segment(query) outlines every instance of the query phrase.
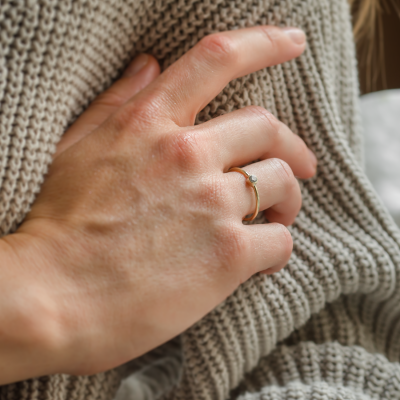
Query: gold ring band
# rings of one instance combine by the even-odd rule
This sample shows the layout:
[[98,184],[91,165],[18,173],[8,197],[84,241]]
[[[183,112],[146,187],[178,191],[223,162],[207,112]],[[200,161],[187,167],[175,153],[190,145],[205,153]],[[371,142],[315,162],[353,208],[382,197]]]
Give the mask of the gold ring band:
[[254,175],[249,175],[246,171],[241,168],[237,167],[233,167],[228,170],[228,172],[238,172],[242,174],[242,175],[246,177],[246,181],[251,185],[254,191],[256,199],[256,208],[253,214],[249,217],[243,219],[243,221],[253,221],[256,217],[258,215],[260,202],[259,195],[259,193],[256,185],[258,180],[256,176]]

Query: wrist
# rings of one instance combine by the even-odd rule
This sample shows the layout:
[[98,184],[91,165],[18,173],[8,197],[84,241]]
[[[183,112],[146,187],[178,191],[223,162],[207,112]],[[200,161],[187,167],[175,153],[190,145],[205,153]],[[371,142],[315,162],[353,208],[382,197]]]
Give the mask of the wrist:
[[48,250],[42,244],[40,239],[25,233],[15,233],[0,239],[0,385],[28,378],[60,372],[63,364],[63,355],[66,345],[60,309],[47,289],[51,278],[48,274],[51,258]]
[[104,307],[98,307],[90,287],[99,271],[91,266],[95,263],[94,251],[90,251],[91,246],[78,229],[74,228],[63,222],[45,218],[27,219],[14,235],[8,236],[12,241],[11,246],[17,254],[17,262],[24,270],[28,270],[30,275],[29,280],[36,283],[40,288],[40,299],[37,309],[44,321],[42,334],[36,342],[40,341],[43,355],[52,361],[48,366],[52,369],[45,374],[58,373],[65,373],[73,375],[92,374],[93,372],[88,365],[93,357],[92,350],[98,343],[99,330],[96,324],[96,314],[103,315]]

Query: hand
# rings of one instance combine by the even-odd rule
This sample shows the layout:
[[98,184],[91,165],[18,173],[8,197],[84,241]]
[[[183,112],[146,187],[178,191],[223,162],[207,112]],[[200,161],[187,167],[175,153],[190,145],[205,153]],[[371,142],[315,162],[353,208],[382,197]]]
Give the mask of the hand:
[[[289,60],[301,54],[305,46],[302,32],[271,27],[256,27],[207,36],[144,89],[127,101],[126,85],[116,82],[115,96],[105,102],[106,114],[113,113],[93,132],[87,127],[97,123],[97,114],[89,110],[71,130],[62,143],[31,212],[17,233],[8,237],[8,242],[15,251],[30,287],[26,295],[42,316],[41,343],[48,343],[42,357],[43,373],[90,374],[114,367],[140,355],[181,333],[227,297],[245,280],[260,271],[277,271],[287,263],[292,249],[291,235],[284,226],[292,223],[301,206],[301,196],[296,177],[309,178],[315,174],[316,160],[303,141],[264,109],[252,106],[222,116],[198,126],[193,126],[196,114],[231,80],[268,66]],[[246,167],[246,171],[257,176],[261,202],[259,210],[265,210],[270,224],[245,226],[241,220],[255,209],[254,195],[241,174],[227,171],[230,167],[243,165],[257,159],[262,160]]]

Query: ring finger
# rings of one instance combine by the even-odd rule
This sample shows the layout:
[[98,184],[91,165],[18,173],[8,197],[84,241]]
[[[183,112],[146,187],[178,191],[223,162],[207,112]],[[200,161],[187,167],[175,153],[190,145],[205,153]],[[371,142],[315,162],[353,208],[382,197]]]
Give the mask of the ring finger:
[[[277,222],[287,226],[292,224],[301,207],[301,194],[298,182],[288,164],[280,159],[274,158],[261,161],[244,167],[243,170],[249,174],[257,177],[257,188],[259,193],[260,203],[260,211],[266,210],[266,216],[270,222]],[[223,175],[231,192],[231,198],[234,203],[233,207],[237,209],[237,215],[243,220],[246,215],[253,214],[256,208],[256,197],[253,189],[244,175],[235,171],[234,170]]]

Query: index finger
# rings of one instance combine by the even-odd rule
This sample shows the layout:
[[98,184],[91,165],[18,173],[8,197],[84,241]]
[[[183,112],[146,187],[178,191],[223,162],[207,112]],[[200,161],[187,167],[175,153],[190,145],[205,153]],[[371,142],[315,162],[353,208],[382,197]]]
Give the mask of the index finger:
[[162,112],[179,126],[188,126],[193,124],[197,113],[203,108],[232,80],[269,66],[279,64],[299,56],[305,48],[305,33],[297,28],[280,28],[272,26],[259,26],[255,27],[213,34],[205,37],[183,56],[162,73],[162,74],[138,96],[149,96],[164,106]]

